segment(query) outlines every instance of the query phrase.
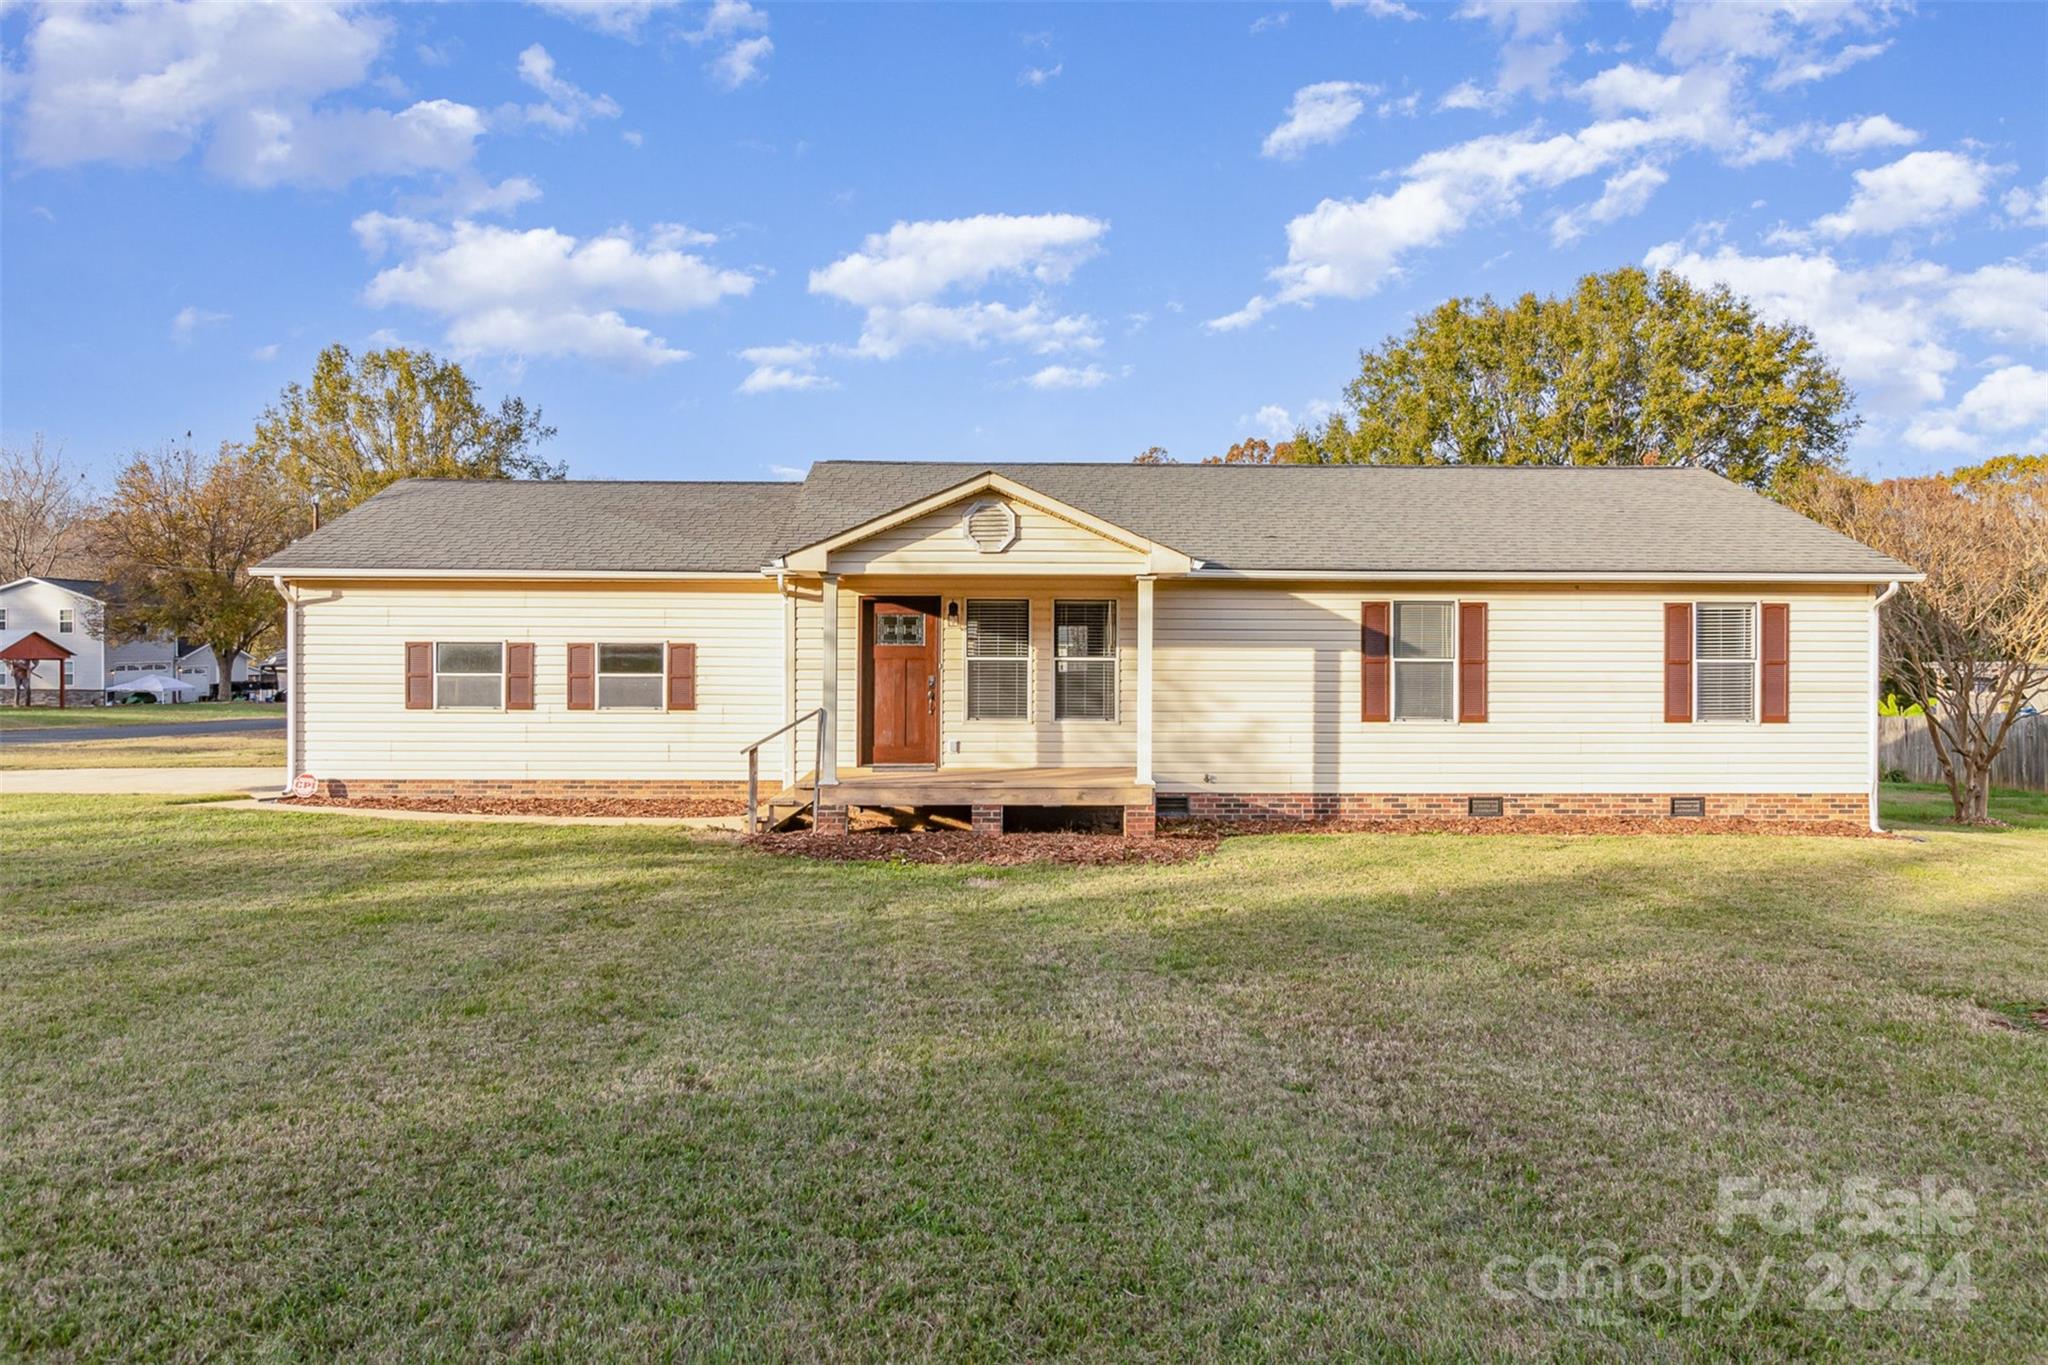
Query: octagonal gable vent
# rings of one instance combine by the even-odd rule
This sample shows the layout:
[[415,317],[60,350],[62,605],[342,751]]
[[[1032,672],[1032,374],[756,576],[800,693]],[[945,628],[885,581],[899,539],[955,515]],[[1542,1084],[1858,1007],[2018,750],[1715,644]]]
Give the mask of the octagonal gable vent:
[[962,519],[963,536],[981,553],[990,554],[1004,551],[1016,540],[1018,523],[1014,509],[1005,502],[989,500],[975,502],[968,507]]

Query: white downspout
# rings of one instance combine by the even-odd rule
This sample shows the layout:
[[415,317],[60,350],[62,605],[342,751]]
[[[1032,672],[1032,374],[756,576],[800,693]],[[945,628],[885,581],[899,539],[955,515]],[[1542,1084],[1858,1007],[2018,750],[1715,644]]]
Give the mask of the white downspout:
[[1869,724],[1869,787],[1868,812],[1869,827],[1873,833],[1884,833],[1879,818],[1882,769],[1881,762],[1881,611],[1882,605],[1900,590],[1901,584],[1894,579],[1872,602],[1869,619],[1869,674],[1871,705]]
[[[301,765],[304,734],[304,687],[305,669],[302,608],[309,602],[286,583],[283,575],[273,575],[271,582],[286,604],[287,710],[285,771],[280,793],[289,794]],[[339,600],[341,593],[337,590],[309,601],[318,603]]]

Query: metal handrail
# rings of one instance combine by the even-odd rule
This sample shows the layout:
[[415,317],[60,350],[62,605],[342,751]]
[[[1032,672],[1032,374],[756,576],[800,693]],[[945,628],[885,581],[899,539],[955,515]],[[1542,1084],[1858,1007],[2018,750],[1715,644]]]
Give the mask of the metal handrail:
[[[747,831],[751,834],[761,831],[758,797],[759,748],[808,721],[822,718],[825,709],[821,706],[800,715],[742,749],[748,761]],[[812,815],[814,831],[817,824],[818,776],[822,769],[823,730],[820,722],[815,733],[811,796],[807,802],[800,804],[792,814],[800,813],[808,806]],[[800,776],[797,785],[801,788]]]

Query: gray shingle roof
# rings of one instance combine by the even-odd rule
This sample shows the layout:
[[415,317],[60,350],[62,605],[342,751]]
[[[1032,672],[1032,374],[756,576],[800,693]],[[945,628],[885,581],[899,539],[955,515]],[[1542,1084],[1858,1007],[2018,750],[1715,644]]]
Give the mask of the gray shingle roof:
[[406,480],[386,489],[331,523],[281,550],[256,568],[260,572],[306,569],[648,572],[752,572],[778,553],[781,530],[800,490],[795,483]]
[[804,484],[406,482],[276,555],[262,568],[667,571],[745,571],[991,471],[1222,570],[1422,573],[1749,574],[1766,577],[1818,574],[1892,576],[1911,569],[1707,471],[1664,468],[1241,466],[827,461],[816,464]]

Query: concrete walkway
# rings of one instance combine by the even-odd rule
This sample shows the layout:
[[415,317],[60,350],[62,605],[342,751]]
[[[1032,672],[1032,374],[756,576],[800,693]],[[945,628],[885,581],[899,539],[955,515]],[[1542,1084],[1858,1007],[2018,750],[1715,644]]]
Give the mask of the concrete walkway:
[[281,765],[258,767],[121,767],[0,771],[0,795],[76,794],[85,795],[162,795],[240,792],[267,795],[276,795],[283,781]]
[[0,732],[0,748],[18,744],[59,743],[95,740],[195,736],[243,733],[285,733],[284,718],[257,717],[176,723],[103,725],[71,727],[58,726]]

